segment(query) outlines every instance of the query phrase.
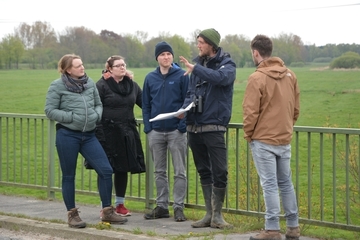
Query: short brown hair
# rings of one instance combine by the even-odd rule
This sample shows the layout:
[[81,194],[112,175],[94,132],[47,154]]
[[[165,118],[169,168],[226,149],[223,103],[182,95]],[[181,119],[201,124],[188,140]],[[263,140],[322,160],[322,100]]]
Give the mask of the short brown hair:
[[81,57],[77,55],[73,54],[66,54],[59,60],[58,65],[58,71],[63,74],[65,74],[67,70],[71,68],[72,66],[72,61],[75,59],[81,59]]
[[124,60],[125,62],[125,58],[119,55],[116,55],[109,57],[106,62],[105,65],[105,69],[108,70],[113,67],[115,60]]
[[251,42],[251,49],[253,50],[257,50],[262,57],[270,57],[272,53],[273,47],[272,40],[268,37],[264,35],[256,35],[252,41]]

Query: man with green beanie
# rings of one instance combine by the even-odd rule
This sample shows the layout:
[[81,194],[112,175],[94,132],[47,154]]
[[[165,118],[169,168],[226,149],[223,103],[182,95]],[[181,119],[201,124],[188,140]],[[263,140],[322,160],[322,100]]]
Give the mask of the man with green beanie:
[[223,219],[221,211],[226,193],[228,169],[227,158],[227,152],[224,135],[231,117],[232,107],[233,86],[236,76],[236,65],[231,58],[229,53],[224,52],[219,45],[221,36],[214,28],[202,30],[197,37],[197,46],[199,50],[199,56],[194,59],[195,64],[190,63],[185,57],[180,56],[180,62],[184,63],[187,69],[186,75],[191,73],[189,87],[183,108],[194,102],[196,106],[187,113],[186,120],[187,129],[189,140],[189,145],[192,151],[194,162],[200,177],[206,209],[206,215],[200,220],[193,223],[191,226],[195,228],[208,227],[224,229],[233,227]]

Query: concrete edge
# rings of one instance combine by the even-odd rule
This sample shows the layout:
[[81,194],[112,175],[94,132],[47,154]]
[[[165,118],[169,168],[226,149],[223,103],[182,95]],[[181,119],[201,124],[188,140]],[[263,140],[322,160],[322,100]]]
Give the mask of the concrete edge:
[[154,237],[150,237],[146,236],[127,233],[117,231],[105,230],[101,230],[89,227],[78,229],[70,228],[67,224],[63,224],[47,222],[43,221],[20,218],[8,216],[0,216],[0,227],[13,231],[22,231],[35,233],[44,234],[56,237],[71,239],[86,240],[95,239],[110,240],[117,239],[126,240],[130,239],[145,240],[164,240],[164,238]]

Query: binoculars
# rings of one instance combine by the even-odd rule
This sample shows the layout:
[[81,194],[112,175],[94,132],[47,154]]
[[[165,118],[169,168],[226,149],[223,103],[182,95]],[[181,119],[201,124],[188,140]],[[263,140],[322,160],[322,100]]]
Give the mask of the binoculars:
[[195,105],[192,108],[192,112],[202,113],[203,109],[203,100],[202,96],[196,96],[194,100]]

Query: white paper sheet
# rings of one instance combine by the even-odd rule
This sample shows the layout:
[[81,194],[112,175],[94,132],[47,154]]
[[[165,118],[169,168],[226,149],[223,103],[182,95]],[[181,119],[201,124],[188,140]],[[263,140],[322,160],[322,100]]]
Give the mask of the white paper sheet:
[[154,121],[167,119],[171,118],[176,117],[190,110],[192,107],[194,103],[192,102],[184,109],[182,108],[175,112],[164,113],[160,114],[153,118],[149,120],[149,122],[153,122]]

